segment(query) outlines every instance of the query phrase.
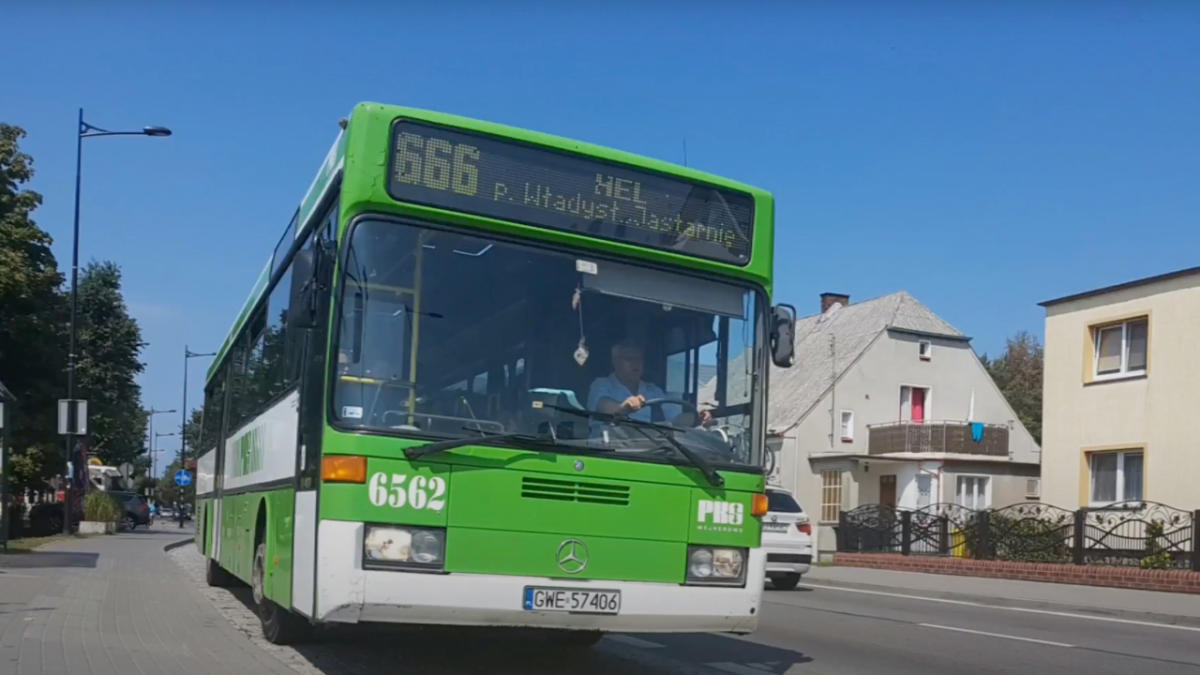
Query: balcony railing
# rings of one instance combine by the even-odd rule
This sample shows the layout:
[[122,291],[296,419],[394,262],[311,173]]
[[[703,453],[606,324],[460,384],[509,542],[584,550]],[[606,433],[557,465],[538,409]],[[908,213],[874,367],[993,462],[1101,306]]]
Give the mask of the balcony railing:
[[927,421],[922,423],[908,422],[898,422],[868,425],[868,454],[873,455],[907,452],[918,452],[951,453],[1007,457],[1009,453],[1009,430],[1007,426],[996,424],[983,424],[982,435],[978,441],[974,440],[972,423],[960,421]]

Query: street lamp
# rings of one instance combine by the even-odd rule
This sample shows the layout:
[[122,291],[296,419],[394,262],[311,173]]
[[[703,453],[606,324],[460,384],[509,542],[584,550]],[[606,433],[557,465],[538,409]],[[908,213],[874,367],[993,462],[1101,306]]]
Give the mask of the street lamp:
[[[182,410],[181,439],[179,458],[180,470],[186,470],[186,446],[187,438],[185,433],[188,415],[187,400],[187,388],[188,366],[189,360],[193,358],[208,357],[215,356],[217,352],[205,353],[192,352],[189,347],[185,344],[185,357],[183,383],[183,397]],[[184,523],[182,508],[179,517],[179,525],[182,529]]]
[[[77,289],[79,238],[79,227],[82,141],[86,138],[101,136],[132,135],[141,135],[157,137],[169,136],[171,132],[168,128],[159,126],[144,126],[141,131],[112,131],[87,124],[83,118],[83,109],[80,107],[77,126],[77,161],[76,165],[72,263],[70,309],[70,331],[67,374],[68,378],[67,391],[67,400],[74,401],[75,395],[76,346],[77,334]],[[70,534],[70,516],[69,499],[64,499],[63,512],[63,534]],[[68,467],[70,462],[72,445],[71,438],[73,434],[69,433],[66,439],[66,457]],[[78,428],[78,420],[66,430],[72,432]],[[76,409],[75,403],[70,403],[71,409]]]
[[153,417],[157,414],[172,414],[177,411],[174,409],[166,409],[162,410],[152,408],[146,411],[148,419],[148,434],[151,464],[150,471],[151,478],[154,478],[154,469],[156,461],[156,455],[154,451],[155,443],[155,434],[153,430]]

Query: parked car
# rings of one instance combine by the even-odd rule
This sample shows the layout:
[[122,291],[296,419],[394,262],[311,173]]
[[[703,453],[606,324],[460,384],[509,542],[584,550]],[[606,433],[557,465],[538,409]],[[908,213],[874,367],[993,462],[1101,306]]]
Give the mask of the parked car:
[[810,570],[813,552],[812,527],[809,517],[789,492],[776,488],[767,488],[768,512],[763,518],[762,547],[766,554],[766,574],[775,589],[790,590],[795,588],[803,575]]
[[139,525],[149,526],[151,522],[151,517],[149,505],[143,496],[133,492],[112,491],[108,493],[123,503],[125,510],[124,517],[120,524],[123,529],[133,530]]

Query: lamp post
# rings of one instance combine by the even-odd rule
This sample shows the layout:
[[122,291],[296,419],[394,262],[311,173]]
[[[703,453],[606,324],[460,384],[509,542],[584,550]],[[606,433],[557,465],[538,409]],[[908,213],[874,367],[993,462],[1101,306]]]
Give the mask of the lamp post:
[[[75,387],[77,324],[77,287],[79,243],[79,228],[82,142],[84,138],[103,136],[138,135],[157,137],[169,136],[172,132],[168,128],[159,126],[147,126],[138,131],[112,131],[87,124],[83,118],[83,109],[80,107],[77,126],[77,154],[75,188],[70,309],[70,330],[67,373],[67,399],[72,402],[69,409],[74,412],[78,408],[74,403]],[[66,452],[66,466],[70,465],[72,450],[72,437],[79,426],[77,420],[69,426],[65,444]],[[63,511],[63,534],[70,534],[70,498],[64,498]],[[65,474],[69,477],[71,471],[67,470]],[[68,415],[69,419],[74,416],[73,412]]]
[[[159,432],[155,434],[151,450],[152,462],[152,468],[151,472],[154,477],[155,481],[154,495],[157,501],[158,491],[157,483],[158,477],[154,467],[157,465],[157,439],[165,437],[170,437],[179,435],[179,432],[169,432],[165,433]],[[175,412],[173,409],[169,412]]]
[[156,456],[154,451],[155,443],[155,434],[153,430],[153,419],[155,414],[172,414],[177,411],[173,409],[162,410],[152,408],[146,411],[148,419],[148,443],[150,454],[150,475],[151,479],[155,478],[154,468],[156,461]]
[[[185,433],[188,415],[187,400],[187,388],[188,366],[189,360],[193,358],[208,357],[215,356],[216,352],[205,353],[192,352],[189,347],[185,344],[185,357],[183,383],[182,421],[181,428],[181,440],[179,458],[180,470],[186,470],[186,446],[187,438]],[[180,505],[179,522],[180,529],[184,526],[184,516],[182,510],[182,505]]]

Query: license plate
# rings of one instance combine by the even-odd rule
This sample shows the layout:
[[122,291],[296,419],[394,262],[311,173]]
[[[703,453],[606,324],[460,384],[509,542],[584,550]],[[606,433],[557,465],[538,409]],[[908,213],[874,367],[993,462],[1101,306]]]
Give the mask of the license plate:
[[765,523],[763,526],[764,530],[768,531],[779,532],[784,532],[788,530],[788,525],[784,523]]
[[523,604],[524,610],[539,611],[553,611],[575,613],[606,614],[619,614],[622,592],[614,590],[588,590],[561,588],[525,587]]

